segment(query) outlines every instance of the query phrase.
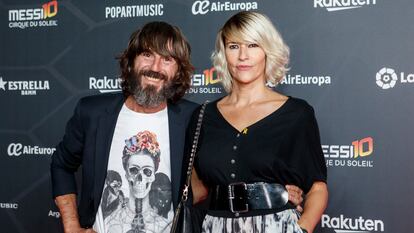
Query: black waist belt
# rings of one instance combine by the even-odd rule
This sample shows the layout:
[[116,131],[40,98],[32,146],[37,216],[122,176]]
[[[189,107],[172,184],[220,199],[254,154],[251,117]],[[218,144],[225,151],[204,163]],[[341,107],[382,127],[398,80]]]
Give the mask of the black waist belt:
[[243,182],[233,183],[227,186],[217,186],[211,190],[211,200],[209,208],[211,210],[226,210],[235,213],[244,213],[250,210],[255,210],[278,209],[286,205],[288,201],[288,193],[284,186],[279,184],[259,182],[255,183],[247,184]]

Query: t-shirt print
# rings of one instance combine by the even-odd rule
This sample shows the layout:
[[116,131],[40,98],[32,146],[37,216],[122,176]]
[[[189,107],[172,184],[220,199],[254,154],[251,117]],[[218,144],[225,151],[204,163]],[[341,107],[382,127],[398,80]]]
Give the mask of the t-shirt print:
[[[171,182],[169,176],[159,170],[160,162],[163,158],[157,139],[157,135],[149,131],[141,131],[126,140],[122,153],[122,170],[117,171],[113,170],[108,170],[102,197],[101,206],[102,215],[105,227],[105,233],[115,233],[162,232],[168,232],[170,228],[172,207],[171,192]],[[122,175],[123,175],[127,183],[123,182]]]

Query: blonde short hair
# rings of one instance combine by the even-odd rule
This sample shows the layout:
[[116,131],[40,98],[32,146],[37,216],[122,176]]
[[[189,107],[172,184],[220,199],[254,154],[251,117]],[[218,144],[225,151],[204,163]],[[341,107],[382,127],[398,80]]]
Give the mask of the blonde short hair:
[[263,49],[266,55],[266,67],[265,69],[266,81],[272,85],[277,85],[285,75],[285,73],[290,69],[287,67],[289,60],[289,48],[284,42],[280,34],[267,16],[256,12],[244,11],[236,14],[229,19],[220,30],[217,35],[216,40],[215,49],[212,55],[213,64],[219,76],[222,80],[223,87],[227,92],[231,92],[232,86],[232,78],[229,72],[225,55],[225,46],[226,40],[245,41],[256,43]]

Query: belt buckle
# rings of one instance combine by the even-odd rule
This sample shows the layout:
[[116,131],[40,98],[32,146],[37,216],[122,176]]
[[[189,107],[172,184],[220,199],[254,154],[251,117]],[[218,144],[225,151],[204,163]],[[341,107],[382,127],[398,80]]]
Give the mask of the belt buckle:
[[[247,184],[243,182],[235,182],[237,183],[232,183],[228,185],[228,194],[230,210],[231,212],[236,214],[240,213],[244,213],[249,211],[247,200]],[[241,200],[245,201],[244,202],[244,203],[240,203]],[[244,204],[244,208],[240,205]],[[241,197],[239,194],[241,191]],[[242,207],[239,209],[237,207]],[[234,201],[235,202],[237,203],[235,205]]]

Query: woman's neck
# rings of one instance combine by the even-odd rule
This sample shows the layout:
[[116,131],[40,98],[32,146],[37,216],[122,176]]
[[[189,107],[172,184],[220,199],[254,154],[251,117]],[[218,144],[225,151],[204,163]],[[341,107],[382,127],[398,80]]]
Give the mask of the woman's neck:
[[271,90],[263,84],[261,83],[262,84],[250,85],[233,85],[233,87],[231,93],[226,97],[226,101],[224,101],[228,104],[232,104],[236,105],[243,106],[249,105],[258,101],[262,101],[267,98],[274,92]]

